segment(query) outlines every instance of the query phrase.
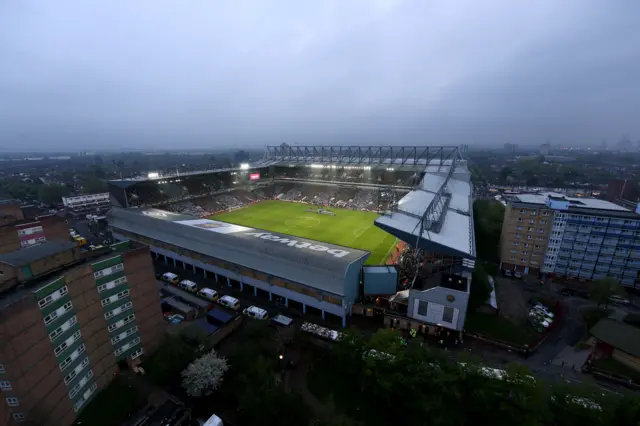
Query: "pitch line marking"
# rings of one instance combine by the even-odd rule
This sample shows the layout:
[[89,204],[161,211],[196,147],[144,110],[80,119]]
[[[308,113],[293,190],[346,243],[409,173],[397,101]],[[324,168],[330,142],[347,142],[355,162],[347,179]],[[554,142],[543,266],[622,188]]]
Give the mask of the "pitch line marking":
[[353,234],[358,238],[370,228],[371,228],[371,224],[370,226],[364,227],[359,228],[353,231]]

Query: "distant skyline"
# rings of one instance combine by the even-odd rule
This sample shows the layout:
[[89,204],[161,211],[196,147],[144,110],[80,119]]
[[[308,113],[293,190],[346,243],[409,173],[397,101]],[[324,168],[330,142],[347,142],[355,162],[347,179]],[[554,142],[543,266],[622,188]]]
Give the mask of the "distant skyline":
[[608,2],[585,0],[544,0],[533,2],[514,0],[403,1],[364,0],[308,2],[284,1],[194,1],[139,0],[134,2],[21,0],[0,2],[0,151],[60,151],[257,148],[284,142],[292,144],[491,145],[514,144],[597,145],[605,138],[611,146],[627,134],[633,142],[640,138],[640,25],[640,4],[635,0]]

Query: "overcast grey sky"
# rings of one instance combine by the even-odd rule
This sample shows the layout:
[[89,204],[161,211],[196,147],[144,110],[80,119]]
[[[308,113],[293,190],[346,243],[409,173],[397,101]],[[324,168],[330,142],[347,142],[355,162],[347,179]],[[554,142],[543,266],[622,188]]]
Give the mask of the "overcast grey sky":
[[19,149],[180,148],[200,148],[234,146],[262,146],[268,143],[333,144],[462,144],[542,143],[548,138],[553,143],[575,144],[618,140],[624,134],[640,140],[640,0],[538,0],[419,0],[413,1],[357,0],[269,1],[163,0],[6,0],[0,1],[0,147]]

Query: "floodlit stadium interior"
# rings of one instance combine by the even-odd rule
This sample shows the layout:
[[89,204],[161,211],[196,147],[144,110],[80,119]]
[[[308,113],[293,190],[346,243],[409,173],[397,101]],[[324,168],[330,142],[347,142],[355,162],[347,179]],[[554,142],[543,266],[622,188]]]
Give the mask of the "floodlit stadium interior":
[[[439,325],[456,331],[463,328],[475,257],[470,174],[463,156],[465,149],[456,147],[311,147],[282,145],[267,148],[262,160],[233,169],[212,170],[172,176],[155,173],[140,178],[108,182],[114,208],[108,217],[114,236],[147,244],[157,259],[227,280],[228,286],[249,287],[268,298],[282,297],[287,305],[297,304],[305,314],[310,309],[337,316],[344,327],[350,315],[380,309],[398,326]],[[365,264],[394,266],[363,273]],[[235,229],[224,234],[221,229]]]

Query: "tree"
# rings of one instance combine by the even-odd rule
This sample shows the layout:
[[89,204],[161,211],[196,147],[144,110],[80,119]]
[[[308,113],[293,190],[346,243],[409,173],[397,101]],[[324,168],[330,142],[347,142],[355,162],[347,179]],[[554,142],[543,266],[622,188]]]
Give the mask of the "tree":
[[492,288],[489,282],[488,275],[484,268],[481,264],[476,264],[472,277],[468,308],[469,310],[473,311],[485,304],[491,294]]
[[509,176],[510,176],[513,174],[513,170],[512,168],[507,166],[508,167],[503,167],[500,172],[500,179],[502,182],[506,182]]
[[38,188],[38,198],[40,202],[50,205],[62,202],[62,197],[68,196],[70,192],[69,188],[64,185],[54,184],[48,184],[46,185],[40,185]]
[[609,303],[609,298],[614,295],[623,294],[623,289],[617,280],[612,277],[608,276],[600,280],[591,282],[589,288],[590,298],[596,303],[598,308],[602,306],[607,307]]
[[229,368],[226,358],[218,356],[215,350],[212,351],[200,357],[190,364],[182,373],[182,384],[189,396],[198,397],[204,395],[208,395],[214,390],[218,388],[222,382],[224,374]]

